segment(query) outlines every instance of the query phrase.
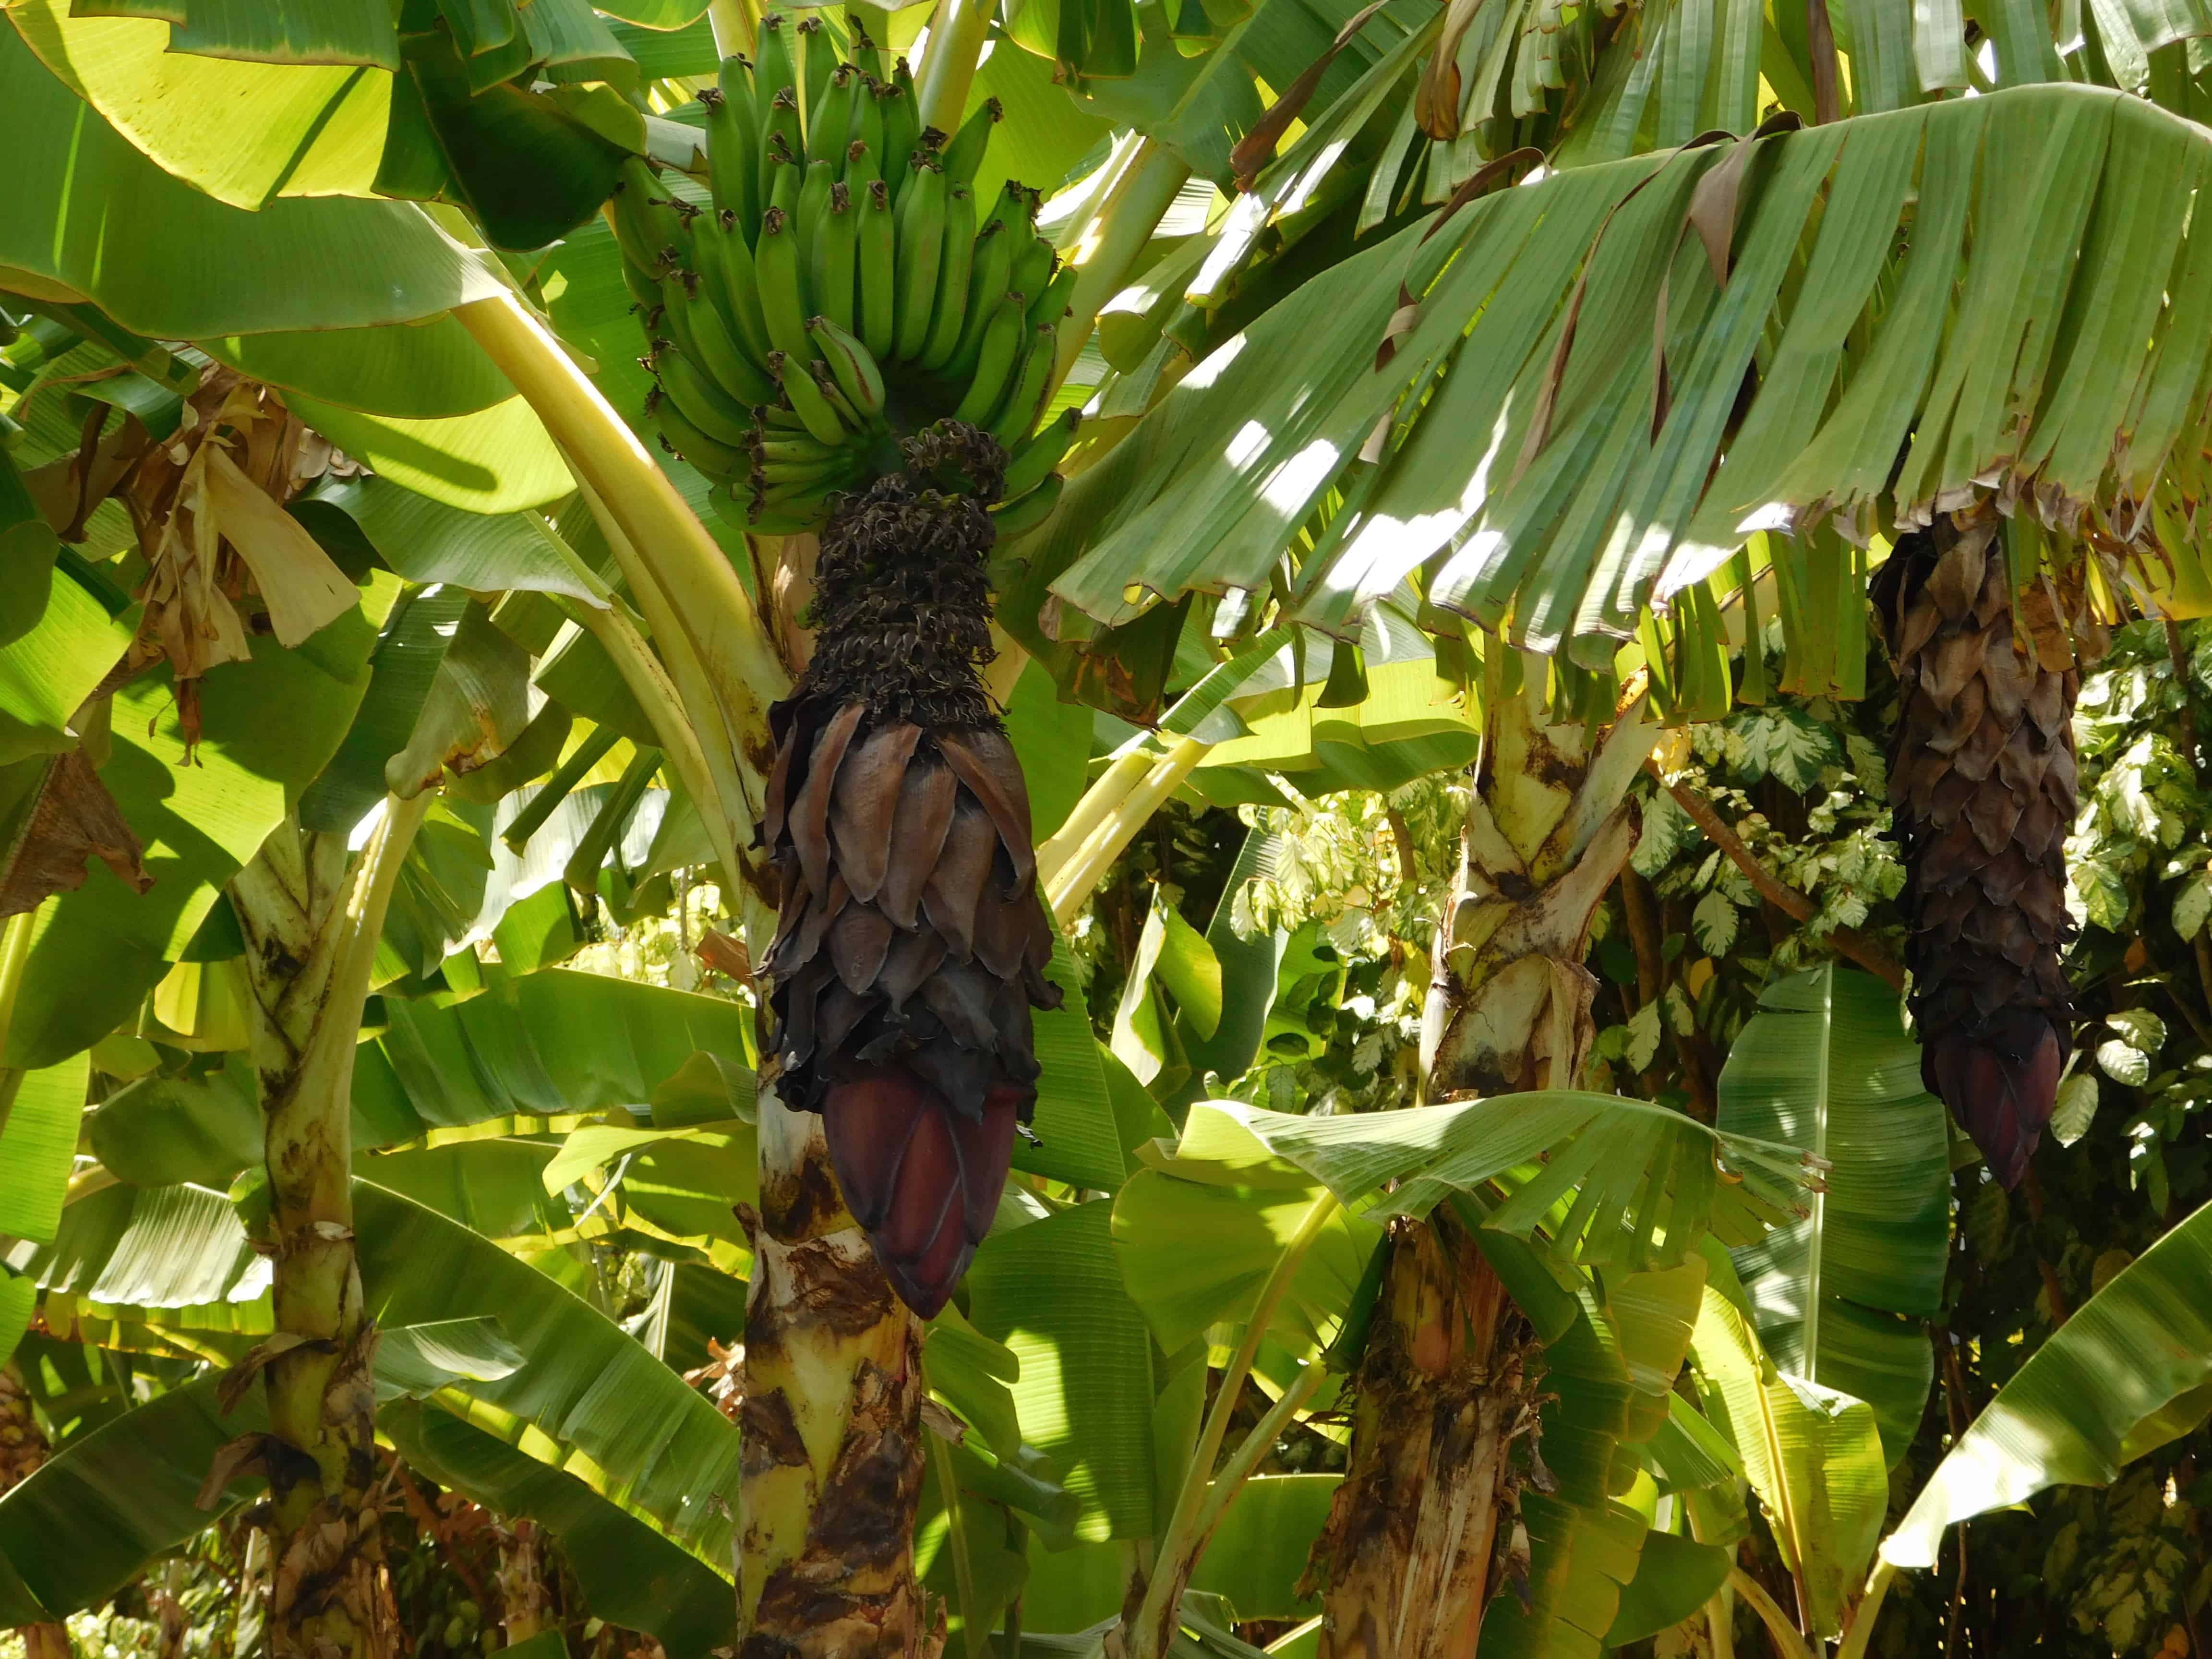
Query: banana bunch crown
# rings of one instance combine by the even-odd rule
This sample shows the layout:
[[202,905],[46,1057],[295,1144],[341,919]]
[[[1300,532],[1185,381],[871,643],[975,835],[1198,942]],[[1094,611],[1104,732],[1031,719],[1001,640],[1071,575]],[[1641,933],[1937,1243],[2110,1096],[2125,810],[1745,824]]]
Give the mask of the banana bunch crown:
[[648,367],[657,383],[647,403],[665,447],[714,479],[717,509],[749,531],[786,534],[818,526],[836,494],[854,491],[900,465],[896,441],[948,416],[988,432],[1010,453],[1000,526],[1042,519],[1060,483],[1053,472],[1074,434],[1074,411],[1035,432],[1052,382],[1058,322],[1066,313],[1075,276],[1035,228],[1040,194],[1011,180],[983,204],[971,190],[1001,107],[988,100],[951,137],[920,125],[912,77],[902,58],[883,78],[881,54],[856,31],[853,62],[838,62],[817,18],[763,17],[757,59],[726,58],[718,88],[704,91],[710,209],[680,199],[642,159],[628,162],[610,208],[629,287],[647,325]]

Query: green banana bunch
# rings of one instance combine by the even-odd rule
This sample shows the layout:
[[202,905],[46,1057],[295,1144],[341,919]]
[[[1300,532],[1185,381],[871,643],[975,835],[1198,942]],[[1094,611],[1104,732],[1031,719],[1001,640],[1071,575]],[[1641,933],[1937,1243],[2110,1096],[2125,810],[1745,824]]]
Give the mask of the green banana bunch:
[[665,447],[709,475],[718,512],[750,531],[783,534],[817,527],[836,496],[900,465],[897,440],[950,416],[990,431],[1009,452],[1002,524],[1027,528],[1050,513],[1078,419],[1072,410],[1038,428],[1055,378],[1056,334],[1075,276],[1035,228],[1041,195],[1012,181],[979,201],[974,189],[1001,107],[991,99],[951,136],[921,125],[911,74],[902,58],[883,79],[884,53],[856,33],[847,63],[818,13],[798,21],[772,11],[762,20],[756,59],[726,58],[716,87],[705,90],[708,206],[639,157],[626,162],[607,212],[648,342],[643,362],[657,380],[646,405]]

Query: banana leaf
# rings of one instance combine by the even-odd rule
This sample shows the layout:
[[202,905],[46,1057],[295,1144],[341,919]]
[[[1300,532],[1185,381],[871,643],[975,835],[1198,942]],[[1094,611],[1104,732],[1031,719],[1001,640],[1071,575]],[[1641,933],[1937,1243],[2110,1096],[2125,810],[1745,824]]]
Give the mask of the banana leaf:
[[407,1401],[386,1408],[379,1420],[414,1468],[505,1516],[533,1518],[555,1535],[594,1616],[656,1636],[672,1659],[695,1659],[735,1641],[735,1593],[725,1570],[720,1571],[672,1542],[650,1525],[603,1498],[581,1480],[550,1467],[437,1407]]
[[1738,1307],[1719,1290],[1707,1287],[1692,1347],[1707,1414],[1732,1442],[1774,1528],[1777,1540],[1802,1591],[1814,1635],[1835,1636],[1879,1540],[1888,1500],[1888,1480],[1873,1411],[1863,1401],[1780,1371]]
[[164,172],[79,98],[36,58],[10,15],[11,27],[0,31],[0,98],[24,155],[48,158],[48,164],[21,170],[0,209],[0,287],[22,288],[46,298],[89,300],[124,327],[153,338],[195,339],[274,331],[340,329],[420,320],[501,291],[501,281],[482,260],[445,236],[414,204],[377,200],[278,200],[255,213],[222,203]]
[[1989,1403],[1933,1473],[1904,1519],[1882,1546],[1883,1559],[1899,1567],[1932,1568],[1947,1526],[2023,1501],[2054,1485],[2106,1486],[2130,1461],[2193,1431],[2212,1410],[2212,1310],[2203,1290],[2212,1280],[2212,1204],[2165,1233],[2055,1330]]
[[1949,1246],[1948,1136],[1943,1105],[1920,1086],[1918,1046],[1904,1028],[1898,995],[1874,976],[1828,964],[1771,986],[1732,1048],[1717,1082],[1718,1127],[1802,1148],[1834,1165],[1806,1218],[1738,1249],[1735,1260],[1762,1343],[1779,1369],[1866,1401],[1875,1409],[1889,1462],[1900,1460],[1919,1425],[1934,1370],[1924,1322],[1940,1310]]
[[397,1194],[358,1179],[354,1188],[364,1304],[381,1325],[414,1325],[490,1315],[529,1363],[496,1381],[455,1382],[439,1399],[477,1427],[579,1480],[603,1498],[653,1526],[685,1552],[720,1571],[728,1560],[737,1498],[738,1436],[735,1425],[615,1323],[550,1279],[471,1231]]

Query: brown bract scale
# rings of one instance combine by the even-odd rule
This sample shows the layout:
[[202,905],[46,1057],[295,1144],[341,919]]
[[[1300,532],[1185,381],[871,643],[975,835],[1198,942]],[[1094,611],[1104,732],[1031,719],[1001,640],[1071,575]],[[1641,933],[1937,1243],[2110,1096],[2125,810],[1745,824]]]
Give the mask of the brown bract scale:
[[2071,720],[2081,679],[2063,628],[2040,584],[2017,596],[1994,520],[1960,527],[1946,515],[1928,532],[1903,535],[1874,585],[1901,686],[1889,781],[1895,836],[1903,846],[1912,1009],[1923,1048],[1923,1081],[1946,1102],[2007,1187],[2018,1184],[2050,1114],[2071,1042],[2072,1002],[2061,955],[2076,931],[2066,908],[2063,844],[2075,818],[2076,770]]
[[1015,1129],[1033,1114],[1037,1076],[1030,1009],[1057,1006],[1061,993],[1044,978],[1054,937],[1036,887],[1029,803],[1019,763],[977,675],[991,654],[986,555],[994,536],[986,508],[997,495],[1005,453],[986,434],[948,421],[902,443],[905,469],[839,502],[820,538],[814,656],[792,697],[770,711],[778,747],[761,832],[780,878],[778,932],[760,967],[770,982],[780,1097],[788,1108],[820,1112],[842,1193],[902,1298],[926,1318],[941,1308],[990,1226],[1008,1169]]

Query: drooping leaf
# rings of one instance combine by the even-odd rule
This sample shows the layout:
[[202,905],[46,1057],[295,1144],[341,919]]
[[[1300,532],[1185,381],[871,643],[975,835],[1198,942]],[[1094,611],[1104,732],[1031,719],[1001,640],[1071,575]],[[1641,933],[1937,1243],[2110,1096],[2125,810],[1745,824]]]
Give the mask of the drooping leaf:
[[1903,1521],[1881,1547],[1884,1559],[1899,1566],[1932,1568],[1944,1529],[1954,1522],[2021,1501],[2054,1485],[2105,1486],[2130,1462],[2194,1430],[2212,1407],[2212,1321],[2201,1291],[2212,1270],[2212,1205],[2168,1231],[2053,1331],[1981,1413],[1930,1477]]
[[404,1401],[386,1408],[379,1418],[413,1468],[505,1516],[534,1518],[561,1541],[565,1558],[596,1615],[655,1635],[673,1659],[697,1659],[734,1638],[734,1593],[723,1570],[702,1562],[635,1516],[600,1496],[583,1480],[550,1467],[444,1410]]
[[386,1325],[420,1325],[450,1320],[493,1316],[526,1364],[496,1380],[458,1380],[443,1398],[465,1395],[471,1423],[542,1461],[555,1458],[599,1495],[645,1518],[692,1556],[718,1567],[728,1560],[738,1471],[737,1429],[712,1406],[607,1318],[544,1275],[465,1229],[395,1194],[357,1180],[355,1191],[364,1301],[371,1315]]

